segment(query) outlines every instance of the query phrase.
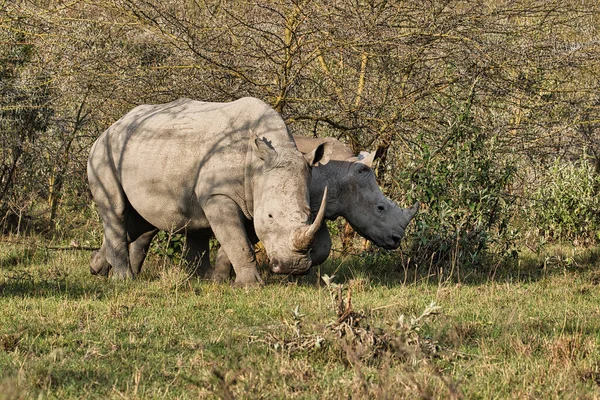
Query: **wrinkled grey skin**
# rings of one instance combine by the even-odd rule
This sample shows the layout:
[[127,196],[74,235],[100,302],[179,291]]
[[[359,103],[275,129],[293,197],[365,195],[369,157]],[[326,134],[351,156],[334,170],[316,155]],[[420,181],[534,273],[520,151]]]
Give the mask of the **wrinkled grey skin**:
[[[341,216],[345,218],[357,233],[379,246],[389,250],[398,248],[407,226],[419,209],[419,202],[415,203],[411,209],[402,209],[394,202],[384,196],[378,186],[371,166],[374,154],[362,151],[357,158],[346,145],[333,138],[314,138],[294,136],[297,147],[303,153],[309,153],[319,146],[330,144],[329,163],[314,167],[310,184],[310,198],[311,208],[315,213],[321,202],[325,188],[328,188],[325,213],[325,219],[334,220]],[[332,241],[326,224],[323,224],[318,232],[310,254],[313,266],[321,264],[329,257]],[[230,266],[225,249],[221,248],[218,253],[216,269],[218,277],[229,276]]]
[[[231,103],[206,103],[184,99],[165,104],[139,106],[124,116],[99,137],[92,147],[88,161],[88,180],[104,226],[104,240],[101,249],[92,255],[91,272],[106,275],[111,267],[115,278],[131,278],[140,271],[149,245],[157,229],[188,233],[191,244],[187,257],[194,261],[208,253],[208,241],[213,233],[229,257],[236,275],[236,286],[260,283],[252,244],[258,239],[263,243],[275,273],[305,273],[310,266],[309,249],[322,220],[312,223],[309,199],[310,166],[327,160],[326,145],[303,156],[297,149],[280,115],[259,99],[245,98]],[[200,274],[209,277],[214,275],[206,256],[200,262]],[[249,226],[255,227],[249,236]]]

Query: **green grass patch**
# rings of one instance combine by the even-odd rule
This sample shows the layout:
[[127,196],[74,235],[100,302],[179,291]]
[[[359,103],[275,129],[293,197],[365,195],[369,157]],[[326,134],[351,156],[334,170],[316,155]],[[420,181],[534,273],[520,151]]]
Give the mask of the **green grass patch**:
[[[271,278],[264,287],[242,290],[189,278],[183,269],[156,257],[149,259],[141,276],[133,282],[117,282],[89,274],[89,251],[51,250],[41,245],[0,244],[0,398],[316,398],[598,398],[600,394],[600,275],[595,268],[596,255],[572,249],[554,249],[547,254],[525,254],[519,268],[464,272],[459,276],[395,261],[388,253],[332,259],[319,272],[335,277],[328,285],[322,281],[317,286],[309,278],[294,281]],[[427,310],[432,301],[442,309]]]

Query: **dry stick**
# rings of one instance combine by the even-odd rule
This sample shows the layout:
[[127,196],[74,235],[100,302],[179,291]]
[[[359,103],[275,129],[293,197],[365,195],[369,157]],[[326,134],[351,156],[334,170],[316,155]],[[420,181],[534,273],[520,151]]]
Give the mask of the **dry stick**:
[[372,312],[373,312],[389,308],[398,306],[404,303],[400,302],[397,302],[395,303],[389,304],[382,306],[376,307],[370,310]]
[[42,247],[48,250],[62,251],[66,251],[70,250],[73,251],[78,250],[89,251],[93,251],[100,250],[100,247],[84,246],[44,246]]
[[[345,305],[345,309],[342,314],[338,319],[335,324],[340,324],[346,320],[353,313],[353,309],[351,301],[351,289],[352,288],[348,287],[347,296],[347,304]],[[343,301],[343,299],[341,295],[341,286],[340,288],[340,305],[339,309],[344,308]]]
[[66,246],[42,246],[35,243],[25,241],[15,240],[8,240],[2,239],[4,240],[0,240],[0,243],[5,243],[17,245],[23,245],[34,246],[49,250],[66,251],[70,250],[72,251],[76,250],[91,251],[99,250],[101,247],[83,246],[76,245]]

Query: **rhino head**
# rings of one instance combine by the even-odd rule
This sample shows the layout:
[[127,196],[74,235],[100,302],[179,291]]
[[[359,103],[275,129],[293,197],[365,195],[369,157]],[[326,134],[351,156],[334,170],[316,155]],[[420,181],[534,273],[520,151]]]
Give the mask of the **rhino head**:
[[[330,139],[333,149],[331,160],[328,164],[314,169],[311,184],[312,201],[313,205],[318,204],[324,186],[329,186],[329,196],[327,201],[326,218],[333,220],[340,216],[344,217],[358,234],[370,240],[378,246],[388,249],[394,249],[398,248],[407,226],[419,209],[418,202],[408,209],[404,209],[383,195],[376,181],[375,175],[371,167],[374,157],[373,153],[361,152],[358,157],[353,156],[349,149],[339,141]],[[302,152],[307,150],[315,141],[295,138]]]
[[377,245],[389,250],[398,248],[407,226],[417,212],[421,204],[417,202],[409,209],[400,208],[396,203],[384,196],[376,182],[375,175],[371,167],[375,153],[361,152],[355,161],[350,164],[347,177],[347,184],[354,199],[351,207],[347,207],[343,216],[357,232]]
[[311,168],[319,163],[324,164],[328,162],[329,144],[323,144],[307,154],[300,153],[296,147],[273,147],[267,140],[255,138],[250,140],[255,157],[261,160],[255,170],[253,182],[253,212],[254,228],[257,236],[263,244],[270,260],[270,268],[274,273],[289,274],[302,274],[308,272],[311,265],[310,249],[316,235],[325,217],[326,189],[319,209],[314,220],[311,219],[310,196],[309,187],[311,180]]

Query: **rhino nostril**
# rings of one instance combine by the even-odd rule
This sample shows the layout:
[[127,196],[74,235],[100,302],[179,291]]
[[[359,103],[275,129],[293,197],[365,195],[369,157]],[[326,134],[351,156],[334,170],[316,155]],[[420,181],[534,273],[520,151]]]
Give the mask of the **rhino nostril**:
[[276,259],[273,259],[271,263],[271,270],[275,273],[281,273],[282,269],[282,267],[280,261]]
[[398,235],[394,235],[393,234],[392,239],[395,244],[399,244],[402,238],[402,236]]

